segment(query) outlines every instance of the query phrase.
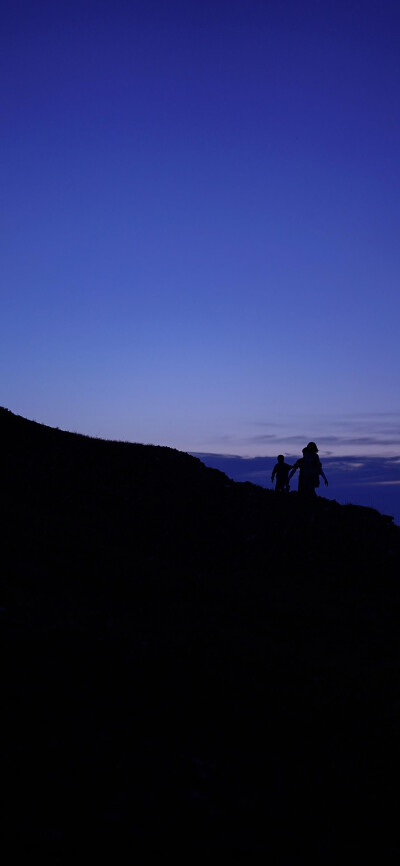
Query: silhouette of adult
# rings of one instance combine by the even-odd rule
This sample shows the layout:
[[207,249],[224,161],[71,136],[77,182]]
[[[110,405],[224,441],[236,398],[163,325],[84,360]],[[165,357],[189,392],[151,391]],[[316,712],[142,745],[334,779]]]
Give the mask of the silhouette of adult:
[[320,475],[324,480],[325,486],[328,486],[328,481],[323,471],[322,464],[318,456],[318,448],[315,442],[309,442],[307,446],[302,449],[303,457],[296,461],[288,477],[289,482],[294,473],[299,469],[299,473],[298,492],[306,496],[316,496],[316,489],[320,483],[319,479]]

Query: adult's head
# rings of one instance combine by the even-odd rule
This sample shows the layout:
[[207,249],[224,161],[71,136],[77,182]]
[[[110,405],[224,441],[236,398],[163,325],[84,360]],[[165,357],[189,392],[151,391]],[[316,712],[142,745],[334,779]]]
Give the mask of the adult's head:
[[318,453],[318,448],[315,442],[309,442],[307,446],[306,446],[308,453]]
[[279,462],[284,462],[284,455],[281,454],[277,456],[278,463]]

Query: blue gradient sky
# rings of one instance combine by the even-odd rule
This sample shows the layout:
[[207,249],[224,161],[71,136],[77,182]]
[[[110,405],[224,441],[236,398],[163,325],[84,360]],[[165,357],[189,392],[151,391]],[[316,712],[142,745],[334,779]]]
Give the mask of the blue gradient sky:
[[1,4],[1,290],[0,403],[18,414],[52,425],[93,435],[172,446],[189,452],[219,452],[250,456],[295,452],[310,439],[317,440],[322,455],[400,455],[399,359],[400,191],[400,3],[396,2],[228,0],[147,0],[12,2]]

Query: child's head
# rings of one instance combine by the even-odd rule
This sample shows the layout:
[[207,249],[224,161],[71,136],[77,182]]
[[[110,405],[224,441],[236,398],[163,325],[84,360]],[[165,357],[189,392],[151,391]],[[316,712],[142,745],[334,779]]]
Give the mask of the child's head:
[[277,461],[280,463],[284,462],[284,455],[281,454],[277,456]]

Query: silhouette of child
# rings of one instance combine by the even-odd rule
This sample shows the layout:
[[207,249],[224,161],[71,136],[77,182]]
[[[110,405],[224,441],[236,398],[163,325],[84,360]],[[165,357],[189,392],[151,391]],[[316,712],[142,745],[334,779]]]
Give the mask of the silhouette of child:
[[289,475],[289,471],[292,467],[291,464],[284,463],[284,455],[278,455],[277,462],[274,467],[271,476],[271,481],[273,482],[276,475],[276,481],[275,492],[289,492],[289,483],[288,479]]
[[316,495],[316,489],[319,485],[319,476],[323,477],[326,486],[328,486],[328,481],[323,471],[321,462],[318,456],[318,448],[314,442],[310,442],[302,451],[303,457],[296,461],[289,475],[288,481],[299,468],[299,473],[298,492],[305,495]]

